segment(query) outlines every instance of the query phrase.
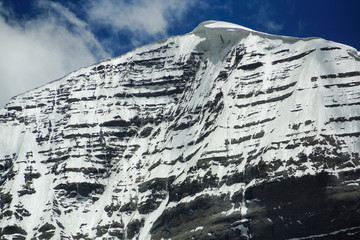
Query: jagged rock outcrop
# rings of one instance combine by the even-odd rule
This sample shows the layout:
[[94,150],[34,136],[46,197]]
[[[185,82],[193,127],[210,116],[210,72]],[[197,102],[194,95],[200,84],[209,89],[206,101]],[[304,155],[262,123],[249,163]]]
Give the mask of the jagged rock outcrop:
[[134,50],[124,55],[77,71],[44,86],[15,97],[0,112],[0,239],[268,239],[358,239],[360,235],[360,158],[360,54],[352,47],[317,38],[302,39],[265,34],[228,23],[208,21],[201,24],[191,33],[166,39]]

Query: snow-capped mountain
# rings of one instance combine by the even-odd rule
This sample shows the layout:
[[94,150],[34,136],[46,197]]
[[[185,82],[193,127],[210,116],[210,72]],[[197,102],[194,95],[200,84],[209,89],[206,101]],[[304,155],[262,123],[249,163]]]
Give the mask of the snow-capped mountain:
[[63,78],[13,98],[0,112],[0,239],[262,239],[358,239],[360,235],[360,105],[360,56],[357,50],[348,46],[318,38],[303,39],[266,34],[229,23],[208,21],[201,24],[189,34],[169,38],[134,50],[117,58],[107,60],[69,74]]

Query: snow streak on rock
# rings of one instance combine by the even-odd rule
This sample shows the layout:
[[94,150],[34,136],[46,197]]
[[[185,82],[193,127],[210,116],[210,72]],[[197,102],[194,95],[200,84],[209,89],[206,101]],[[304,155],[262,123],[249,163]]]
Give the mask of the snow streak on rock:
[[13,98],[0,113],[0,236],[4,239],[172,239],[305,239],[315,237],[357,237],[360,233],[359,173],[360,131],[360,66],[358,52],[351,47],[317,38],[303,39],[270,35],[223,22],[204,22],[189,34],[174,37],[136,49],[124,55],[72,73],[61,79]]

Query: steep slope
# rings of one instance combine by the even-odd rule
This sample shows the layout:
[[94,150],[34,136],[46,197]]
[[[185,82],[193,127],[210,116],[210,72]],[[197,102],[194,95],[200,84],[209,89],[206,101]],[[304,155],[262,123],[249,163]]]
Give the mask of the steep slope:
[[355,48],[317,38],[302,39],[270,35],[228,23],[209,21],[201,24],[191,33],[174,37],[136,49],[124,55],[72,73],[61,79],[13,98],[0,112],[0,197],[0,239],[312,239],[357,239],[360,235],[359,171],[360,133],[360,57]]

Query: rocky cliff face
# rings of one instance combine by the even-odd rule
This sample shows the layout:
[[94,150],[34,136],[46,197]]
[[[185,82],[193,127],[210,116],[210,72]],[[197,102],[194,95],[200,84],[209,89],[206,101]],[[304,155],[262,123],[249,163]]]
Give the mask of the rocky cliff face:
[[0,113],[0,239],[254,239],[358,239],[360,235],[360,158],[360,58],[355,48],[317,38],[301,39],[264,34],[232,24],[217,22],[204,22],[189,34],[174,37],[136,49],[124,55],[72,73],[61,79],[13,98]]

